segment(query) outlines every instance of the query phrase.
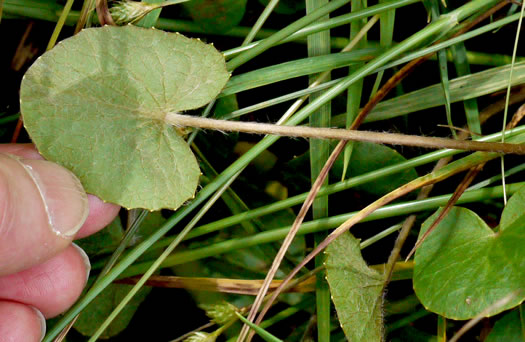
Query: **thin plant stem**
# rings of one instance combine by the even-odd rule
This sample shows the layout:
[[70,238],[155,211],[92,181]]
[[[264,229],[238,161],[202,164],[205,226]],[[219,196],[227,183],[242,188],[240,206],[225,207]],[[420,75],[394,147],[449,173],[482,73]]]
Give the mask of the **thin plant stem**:
[[109,11],[108,4],[107,0],[96,0],[95,7],[99,22],[102,25],[110,25],[115,26],[115,23]]
[[437,320],[438,320],[437,329],[437,342],[447,342],[447,332],[446,325],[447,323],[446,318],[440,315],[438,315]]
[[68,15],[74,2],[74,0],[68,0],[66,3],[57,23],[50,39],[46,48],[46,52],[52,49],[55,45],[58,39],[58,37],[60,33],[61,32],[65,22]]
[[93,12],[95,8],[95,1],[97,0],[84,0],[83,4],[74,32],[75,34],[81,31],[85,26],[89,27],[91,25],[92,15],[93,17]]
[[284,126],[271,124],[247,122],[236,122],[198,117],[173,113],[168,113],[165,118],[166,122],[176,127],[195,127],[223,131],[230,131],[257,134],[266,134],[296,137],[324,139],[333,139],[345,141],[361,141],[386,144],[412,146],[438,149],[443,148],[457,149],[467,151],[478,151],[525,155],[525,146],[520,144],[498,143],[493,143],[477,141],[461,141],[445,138],[416,136],[400,134],[375,132],[328,128],[324,128],[300,126]]

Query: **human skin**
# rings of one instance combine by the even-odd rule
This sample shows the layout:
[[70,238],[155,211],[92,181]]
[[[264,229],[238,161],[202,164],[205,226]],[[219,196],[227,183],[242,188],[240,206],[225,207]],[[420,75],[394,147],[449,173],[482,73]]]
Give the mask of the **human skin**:
[[67,310],[80,295],[86,283],[90,265],[86,255],[81,249],[72,243],[73,240],[93,234],[107,225],[118,213],[120,206],[104,202],[95,196],[85,194],[78,180],[70,172],[55,164],[43,160],[32,144],[2,144],[0,148],[0,340],[23,342],[39,341],[45,328],[43,318],[51,318]]

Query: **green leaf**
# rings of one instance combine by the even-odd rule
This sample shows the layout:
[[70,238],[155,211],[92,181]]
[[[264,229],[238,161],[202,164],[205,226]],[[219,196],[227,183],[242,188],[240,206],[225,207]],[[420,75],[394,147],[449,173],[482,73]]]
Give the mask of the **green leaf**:
[[[84,309],[73,327],[82,334],[86,336],[92,336],[100,325],[121,301],[133,286],[131,285],[111,284],[93,301]],[[138,292],[117,317],[108,327],[101,336],[103,338],[109,338],[118,334],[125,329],[128,325],[139,306],[152,289],[148,287],[145,287],[138,291]]]
[[[465,208],[455,207],[427,238],[417,251],[415,257],[414,280],[414,289],[419,299],[427,309],[451,319],[470,319],[488,308],[497,301],[512,294],[516,295],[504,306],[492,307],[487,315],[491,316],[518,305],[525,299],[524,293],[519,291],[525,283],[523,271],[525,264],[525,253],[522,247],[525,243],[525,188],[521,188],[509,201],[503,213],[499,230],[496,234],[477,214]],[[440,212],[438,211],[424,222],[420,233],[421,237]]]
[[361,341],[366,342],[383,341],[382,291],[384,278],[381,274],[367,266],[361,255],[359,241],[350,234],[343,234],[328,246],[326,252],[327,256],[326,267],[327,278],[336,310],[344,332],[348,340],[355,342]]
[[520,319],[519,310],[513,310],[505,315],[497,321],[489,334],[485,340],[485,342],[497,342],[501,341],[510,342],[523,342],[523,335],[521,327],[521,323]]
[[200,173],[195,157],[178,132],[164,122],[166,114],[200,107],[211,101],[221,90],[229,77],[222,55],[210,45],[176,34],[130,26],[120,27],[107,27],[88,29],[64,41],[38,59],[25,75],[21,89],[21,109],[26,127],[41,154],[73,171],[81,180],[86,190],[109,202],[113,202],[128,208],[144,208],[155,210],[162,208],[175,209],[194,195]]
[[281,342],[283,341],[279,339],[259,326],[249,321],[243,316],[239,313],[235,312],[236,316],[244,323],[251,327],[263,340],[270,342]]
[[247,0],[193,0],[184,4],[184,6],[188,11],[195,22],[196,22],[207,32],[215,34],[221,32],[225,32],[239,24],[244,15],[246,7]]
[[[348,173],[353,177],[375,170],[406,161],[404,157],[395,150],[386,146],[372,143],[362,142],[355,142],[353,148]],[[368,185],[358,186],[354,189],[375,195],[381,196],[392,191],[398,187],[405,184],[418,177],[416,170],[412,168],[390,176],[383,177],[375,181],[373,186]],[[339,157],[336,161],[332,169],[332,173],[339,178],[342,173],[343,167],[343,158]]]

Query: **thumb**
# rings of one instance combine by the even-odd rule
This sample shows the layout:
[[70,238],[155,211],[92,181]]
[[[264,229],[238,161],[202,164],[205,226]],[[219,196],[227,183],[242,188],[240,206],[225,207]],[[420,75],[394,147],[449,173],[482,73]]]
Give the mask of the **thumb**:
[[87,196],[78,180],[71,172],[56,164],[43,160],[30,160],[7,154],[0,154],[0,275],[10,274],[44,262],[65,249],[69,244],[88,216],[89,209]]

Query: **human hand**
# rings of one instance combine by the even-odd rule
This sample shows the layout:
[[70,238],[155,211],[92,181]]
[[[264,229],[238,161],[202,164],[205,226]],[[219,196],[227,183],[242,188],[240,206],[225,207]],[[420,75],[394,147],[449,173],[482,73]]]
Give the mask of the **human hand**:
[[73,239],[87,236],[105,227],[117,214],[120,208],[116,205],[104,202],[92,195],[86,195],[78,180],[72,173],[56,164],[43,160],[32,144],[0,144],[0,341],[40,341],[45,331],[45,318],[51,318],[67,310],[80,295],[85,285],[90,268],[88,257],[80,248],[71,243]]

